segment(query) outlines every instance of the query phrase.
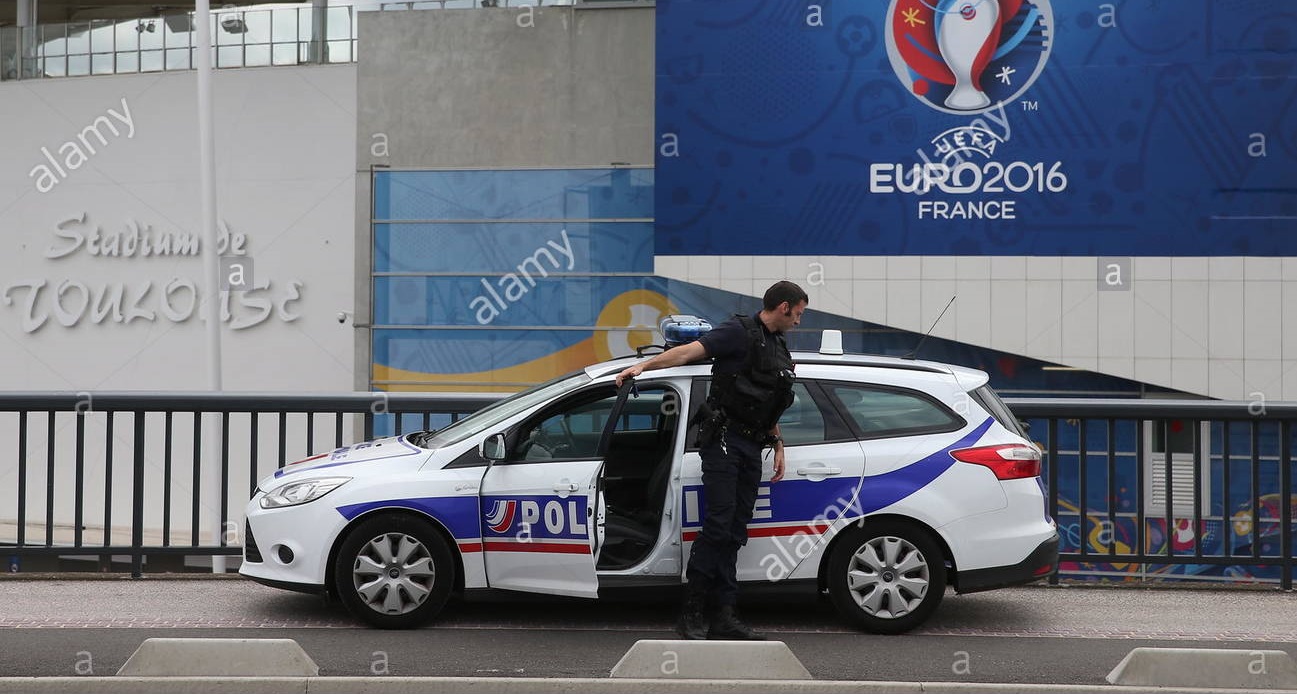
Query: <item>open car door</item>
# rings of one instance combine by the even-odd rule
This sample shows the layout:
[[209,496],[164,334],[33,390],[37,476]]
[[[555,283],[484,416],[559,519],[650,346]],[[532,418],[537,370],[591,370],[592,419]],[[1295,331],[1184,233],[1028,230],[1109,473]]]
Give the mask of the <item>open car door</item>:
[[540,411],[506,433],[503,459],[493,462],[484,475],[480,493],[481,527],[487,583],[494,588],[580,597],[597,597],[596,560],[602,536],[602,495],[601,480],[604,458],[619,412],[633,386],[629,382],[619,391],[609,383],[579,391]]

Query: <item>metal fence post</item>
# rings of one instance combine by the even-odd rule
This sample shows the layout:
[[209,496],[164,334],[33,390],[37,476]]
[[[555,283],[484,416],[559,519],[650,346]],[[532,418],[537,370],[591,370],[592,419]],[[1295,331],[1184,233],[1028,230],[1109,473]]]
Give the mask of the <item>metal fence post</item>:
[[1281,512],[1280,543],[1282,556],[1281,577],[1281,590],[1292,591],[1292,565],[1293,561],[1291,525],[1292,521],[1291,502],[1291,448],[1292,424],[1291,420],[1285,419],[1280,422],[1280,508]]
[[133,448],[133,487],[132,510],[131,571],[132,578],[142,577],[144,547],[143,536],[144,512],[145,417],[145,412],[137,410],[133,414],[134,423]]
[[[1058,419],[1051,417],[1048,421],[1048,458],[1049,462],[1048,469],[1048,495],[1047,502],[1049,516],[1058,525],[1058,478],[1059,474],[1058,451]],[[1049,578],[1050,585],[1057,585],[1059,581],[1057,570]]]

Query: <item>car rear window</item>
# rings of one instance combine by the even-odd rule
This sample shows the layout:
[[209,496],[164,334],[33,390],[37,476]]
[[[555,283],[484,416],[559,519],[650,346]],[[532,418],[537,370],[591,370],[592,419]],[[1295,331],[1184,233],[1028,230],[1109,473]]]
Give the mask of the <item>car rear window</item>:
[[920,393],[875,386],[871,387],[833,383],[825,386],[841,404],[856,425],[862,438],[870,439],[891,436],[902,436],[945,432],[957,430],[965,426],[963,420],[941,404]]
[[988,386],[982,386],[970,392],[970,396],[975,400],[995,418],[997,422],[1009,430],[1025,438],[1031,439],[1020,421],[1012,413],[1000,398],[997,393]]

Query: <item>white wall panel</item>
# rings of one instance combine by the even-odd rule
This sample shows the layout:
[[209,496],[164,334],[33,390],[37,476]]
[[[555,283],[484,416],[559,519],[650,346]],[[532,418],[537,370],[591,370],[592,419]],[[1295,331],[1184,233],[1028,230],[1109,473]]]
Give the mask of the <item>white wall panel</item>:
[[[1209,291],[1208,350],[1213,359],[1241,359],[1244,355],[1244,289],[1242,281],[1232,280],[1211,280]],[[1241,262],[1239,266],[1241,276]]]
[[[913,256],[802,257],[759,257],[722,259],[722,267],[741,268],[751,261],[754,277],[753,296],[775,279],[826,281],[824,286],[805,285],[812,297],[812,308],[904,330],[925,331],[953,293],[959,298],[934,334],[961,342],[1218,398],[1244,397],[1249,390],[1262,389],[1269,400],[1297,399],[1297,319],[1287,319],[1283,306],[1297,306],[1297,262],[1286,258],[1132,258],[1127,291],[1099,291],[1099,264],[1095,257],[1001,257],[957,256],[937,258]],[[685,258],[659,257],[658,274],[688,266]],[[851,288],[833,286],[827,279],[849,267],[852,273]],[[823,273],[798,277],[796,271],[809,267]],[[742,286],[729,281],[722,288]]]
[[[0,83],[0,198],[0,230],[5,252],[0,255],[0,315],[1,389],[204,389],[208,387],[202,307],[188,307],[204,280],[204,265],[197,255],[175,253],[177,240],[201,239],[193,73],[168,73]],[[214,75],[218,216],[230,236],[243,241],[223,253],[251,260],[255,291],[233,294],[223,332],[224,387],[228,390],[296,391],[351,390],[353,383],[355,326],[337,322],[338,312],[353,310],[356,67],[342,65],[221,71]],[[153,250],[164,238],[172,242],[171,253],[158,254]],[[82,309],[82,286],[93,304]]]

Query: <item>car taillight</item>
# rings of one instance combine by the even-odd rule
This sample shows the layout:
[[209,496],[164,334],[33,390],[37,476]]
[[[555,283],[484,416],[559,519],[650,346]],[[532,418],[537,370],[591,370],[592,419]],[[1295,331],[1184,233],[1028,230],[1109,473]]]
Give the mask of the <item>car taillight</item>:
[[1039,476],[1041,469],[1041,454],[1037,448],[1021,444],[1003,444],[956,450],[951,452],[952,457],[962,462],[981,465],[990,468],[997,478],[1001,480],[1030,478]]

